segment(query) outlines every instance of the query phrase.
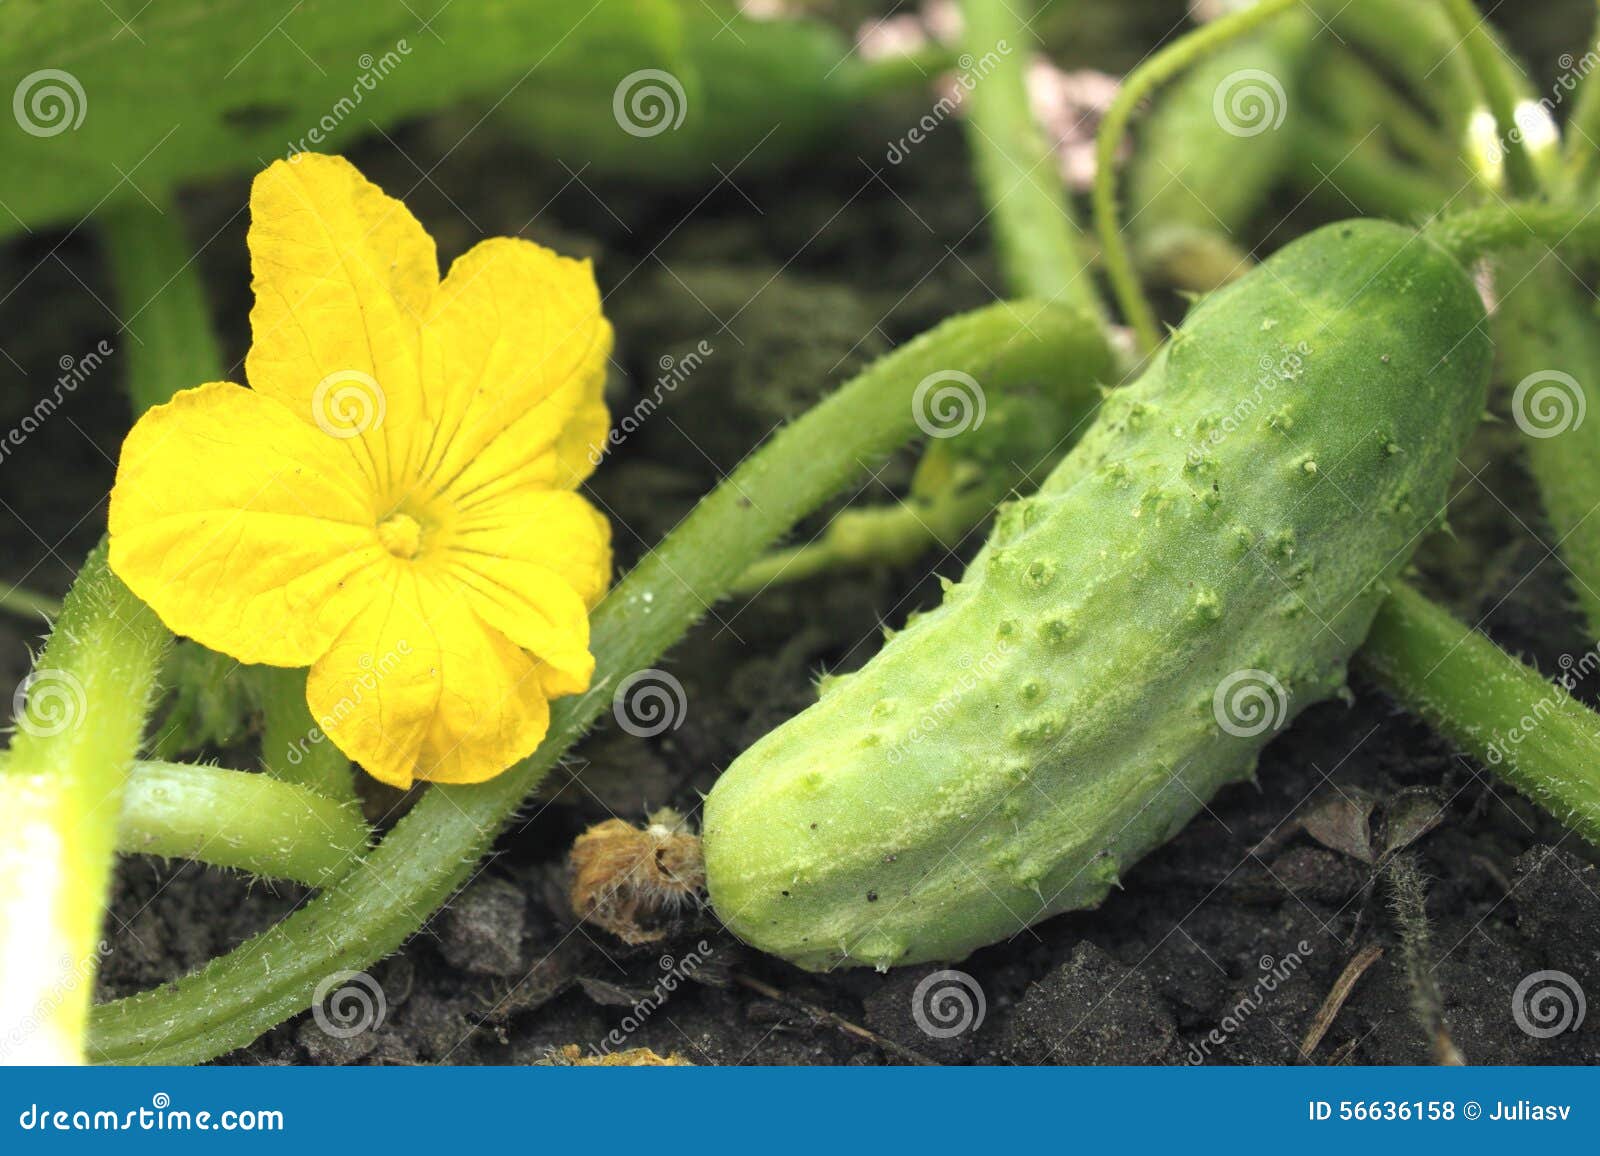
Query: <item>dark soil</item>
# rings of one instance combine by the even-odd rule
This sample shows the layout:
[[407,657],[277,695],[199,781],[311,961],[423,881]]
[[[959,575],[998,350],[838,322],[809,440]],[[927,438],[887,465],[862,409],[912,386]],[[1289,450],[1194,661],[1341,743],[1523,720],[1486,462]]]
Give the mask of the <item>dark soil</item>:
[[[938,600],[937,574],[955,575],[982,535],[954,555],[928,557],[914,573],[849,575],[722,605],[666,660],[690,701],[683,727],[654,742],[603,729],[586,741],[470,886],[398,955],[373,969],[388,1006],[381,1028],[339,1040],[302,1015],[229,1058],[238,1063],[532,1063],[557,1046],[603,1047],[609,1034],[702,1064],[877,1064],[915,1057],[961,1063],[1291,1063],[1337,977],[1366,946],[1381,947],[1309,1059],[1316,1063],[1429,1063],[1437,1056],[1436,1020],[1470,1063],[1600,1062],[1600,1017],[1549,1040],[1526,1035],[1512,1018],[1512,990],[1530,972],[1555,968],[1600,993],[1600,879],[1594,851],[1356,679],[1353,699],[1312,708],[1262,758],[1257,784],[1230,788],[1173,841],[1137,866],[1099,910],[1061,916],[958,964],[984,993],[981,1024],[945,1038],[918,1026],[918,986],[935,968],[809,975],[739,947],[705,913],[661,943],[637,949],[574,922],[562,901],[562,860],[575,835],[595,821],[671,805],[691,815],[719,772],[750,742],[811,701],[817,674],[859,667],[880,645],[880,628]],[[711,190],[595,181],[518,150],[487,126],[450,152],[476,114],[407,128],[363,149],[354,158],[373,179],[409,202],[451,256],[485,235],[520,233],[596,259],[619,341],[613,396],[619,413],[652,386],[664,357],[682,358],[702,340],[715,351],[598,473],[593,493],[611,514],[625,568],[772,429],[884,350],[951,313],[991,301],[998,286],[957,125],[945,125],[898,168],[880,160],[897,122],[887,112],[823,159],[761,175],[758,157]],[[1454,520],[1462,541],[1438,545],[1423,565],[1435,588],[1504,645],[1546,667],[1587,647],[1514,452],[1488,434]],[[57,593],[104,527],[103,499],[125,420],[112,364],[0,468],[5,517],[0,576]],[[102,998],[172,979],[283,916],[306,895],[196,867],[127,859],[119,874]],[[0,304],[0,426],[17,421],[57,363],[106,337],[123,345],[90,230],[13,242],[0,255],[7,285],[26,284]],[[241,181],[197,195],[185,207],[231,358],[243,357],[248,296]],[[1369,860],[1422,828],[1418,814],[1439,820],[1411,843],[1427,883],[1424,959],[1408,969],[1390,872]],[[0,619],[0,655],[14,684],[37,629]],[[908,456],[858,498],[886,502],[909,474]],[[666,976],[685,977],[657,1007],[651,993]],[[1287,974],[1257,1001],[1264,974]]]

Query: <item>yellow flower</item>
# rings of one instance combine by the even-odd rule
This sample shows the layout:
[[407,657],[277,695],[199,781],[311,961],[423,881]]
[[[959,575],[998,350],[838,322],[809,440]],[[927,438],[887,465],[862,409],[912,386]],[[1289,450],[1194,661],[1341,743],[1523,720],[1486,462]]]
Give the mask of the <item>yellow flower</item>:
[[494,776],[533,750],[548,729],[548,699],[587,690],[593,672],[587,613],[605,592],[610,572],[609,527],[575,489],[592,470],[590,446],[603,444],[608,421],[601,395],[611,336],[590,267],[519,239],[493,238],[469,250],[441,281],[433,242],[408,210],[339,157],[303,154],[271,165],[253,182],[249,236],[255,302],[246,372],[252,388],[217,382],[184,391],[139,419],[124,444],[109,510],[111,568],[177,632],[247,663],[310,668],[307,696],[312,713],[337,747],[385,783],[478,782]]

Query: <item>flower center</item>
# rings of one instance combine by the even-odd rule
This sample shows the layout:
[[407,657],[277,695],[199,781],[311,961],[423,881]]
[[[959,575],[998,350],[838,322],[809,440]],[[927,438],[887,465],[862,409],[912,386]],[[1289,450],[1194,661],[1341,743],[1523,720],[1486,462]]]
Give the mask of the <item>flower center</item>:
[[381,543],[390,553],[399,558],[408,560],[414,558],[421,548],[422,526],[416,519],[406,513],[395,513],[378,525],[378,535]]

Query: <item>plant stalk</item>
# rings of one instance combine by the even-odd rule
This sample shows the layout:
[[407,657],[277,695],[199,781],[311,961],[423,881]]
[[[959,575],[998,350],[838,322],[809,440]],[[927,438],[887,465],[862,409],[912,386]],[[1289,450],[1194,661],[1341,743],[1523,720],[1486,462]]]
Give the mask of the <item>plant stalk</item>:
[[1357,662],[1397,701],[1592,843],[1600,844],[1600,716],[1571,697],[1566,688],[1577,684],[1569,667],[1558,686],[1508,655],[1486,637],[1462,623],[1407,585],[1399,584],[1380,608]]

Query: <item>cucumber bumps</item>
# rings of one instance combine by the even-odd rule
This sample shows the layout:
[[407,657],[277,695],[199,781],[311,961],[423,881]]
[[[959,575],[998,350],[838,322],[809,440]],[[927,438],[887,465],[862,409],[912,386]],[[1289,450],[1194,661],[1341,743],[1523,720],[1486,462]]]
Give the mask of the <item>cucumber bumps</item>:
[[1425,238],[1393,224],[1359,221],[1327,227],[1288,246],[1245,277],[1201,302],[1137,383],[1112,395],[1095,427],[1035,496],[1004,508],[990,541],[937,609],[917,618],[859,672],[829,681],[820,701],[756,743],[725,772],[704,804],[704,843],[710,895],[721,920],[747,943],[811,969],[958,959],[1053,913],[1097,904],[1127,865],[1175,834],[1223,784],[1251,776],[1260,748],[1300,709],[1337,692],[1386,588],[1427,528],[1440,519],[1455,458],[1483,409],[1491,357],[1480,300],[1465,269]]

